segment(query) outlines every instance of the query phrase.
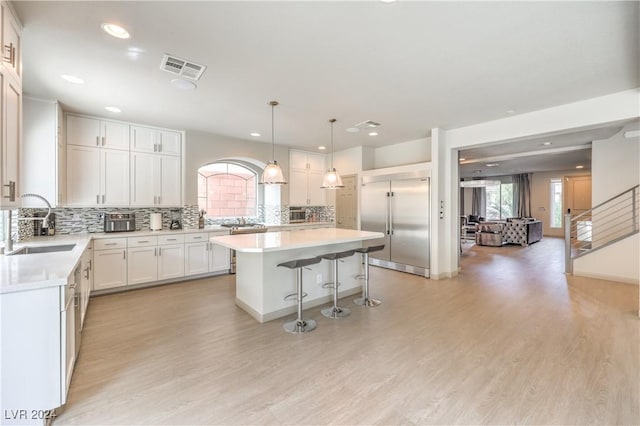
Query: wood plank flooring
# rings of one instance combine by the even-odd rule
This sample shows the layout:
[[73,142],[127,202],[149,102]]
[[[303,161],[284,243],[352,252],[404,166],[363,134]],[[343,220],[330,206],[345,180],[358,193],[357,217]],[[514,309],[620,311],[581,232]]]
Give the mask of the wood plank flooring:
[[69,403],[54,424],[537,424],[640,424],[638,286],[563,275],[562,239],[546,238],[530,247],[467,247],[462,254],[463,273],[454,279],[434,281],[407,274],[372,267],[372,295],[384,301],[379,308],[368,309],[355,306],[349,297],[340,303],[352,309],[352,316],[337,321],[324,318],[316,307],[306,314],[318,321],[318,329],[307,335],[293,335],[283,332],[281,320],[260,324],[234,305],[234,276],[224,276],[94,298],[90,303],[80,354],[71,386]]

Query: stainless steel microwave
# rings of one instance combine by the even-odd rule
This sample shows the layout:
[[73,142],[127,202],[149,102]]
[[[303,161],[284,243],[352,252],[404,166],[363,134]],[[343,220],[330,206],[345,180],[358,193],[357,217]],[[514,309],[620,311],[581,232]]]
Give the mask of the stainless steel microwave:
[[306,220],[306,211],[304,208],[298,207],[290,207],[289,212],[289,223],[304,223]]

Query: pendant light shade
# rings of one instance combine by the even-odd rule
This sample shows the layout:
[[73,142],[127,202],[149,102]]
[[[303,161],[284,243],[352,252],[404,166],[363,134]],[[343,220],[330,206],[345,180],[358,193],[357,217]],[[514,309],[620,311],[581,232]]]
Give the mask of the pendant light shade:
[[331,189],[344,188],[344,186],[340,175],[333,166],[333,153],[334,149],[333,144],[333,129],[336,119],[330,119],[329,121],[331,124],[331,166],[324,176],[321,188],[326,189]]
[[278,101],[272,101],[268,103],[272,108],[272,157],[273,161],[269,162],[263,171],[260,182],[261,184],[274,185],[279,185],[286,184],[282,170],[275,159],[275,152],[274,129],[274,108],[278,105]]

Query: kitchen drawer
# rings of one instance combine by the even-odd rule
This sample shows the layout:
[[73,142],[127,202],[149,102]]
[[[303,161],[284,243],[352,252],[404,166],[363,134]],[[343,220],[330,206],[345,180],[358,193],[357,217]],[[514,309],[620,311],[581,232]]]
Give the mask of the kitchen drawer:
[[166,235],[158,236],[158,245],[176,244],[180,244],[185,242],[185,236],[181,234],[179,235]]
[[116,249],[119,248],[126,248],[127,244],[127,238],[106,238],[104,239],[98,239],[94,240],[94,250]]
[[203,232],[204,233],[186,234],[184,236],[184,241],[185,243],[198,242],[204,242],[208,241],[208,234]]
[[158,241],[158,237],[152,236],[145,237],[131,237],[127,238],[127,246],[130,248],[137,247],[156,246]]

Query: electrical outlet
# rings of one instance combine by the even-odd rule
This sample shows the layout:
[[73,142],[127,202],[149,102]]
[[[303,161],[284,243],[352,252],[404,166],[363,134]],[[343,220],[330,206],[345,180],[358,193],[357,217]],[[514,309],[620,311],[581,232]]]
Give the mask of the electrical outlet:
[[321,284],[323,283],[322,274],[320,273],[321,274],[317,274],[317,284]]

